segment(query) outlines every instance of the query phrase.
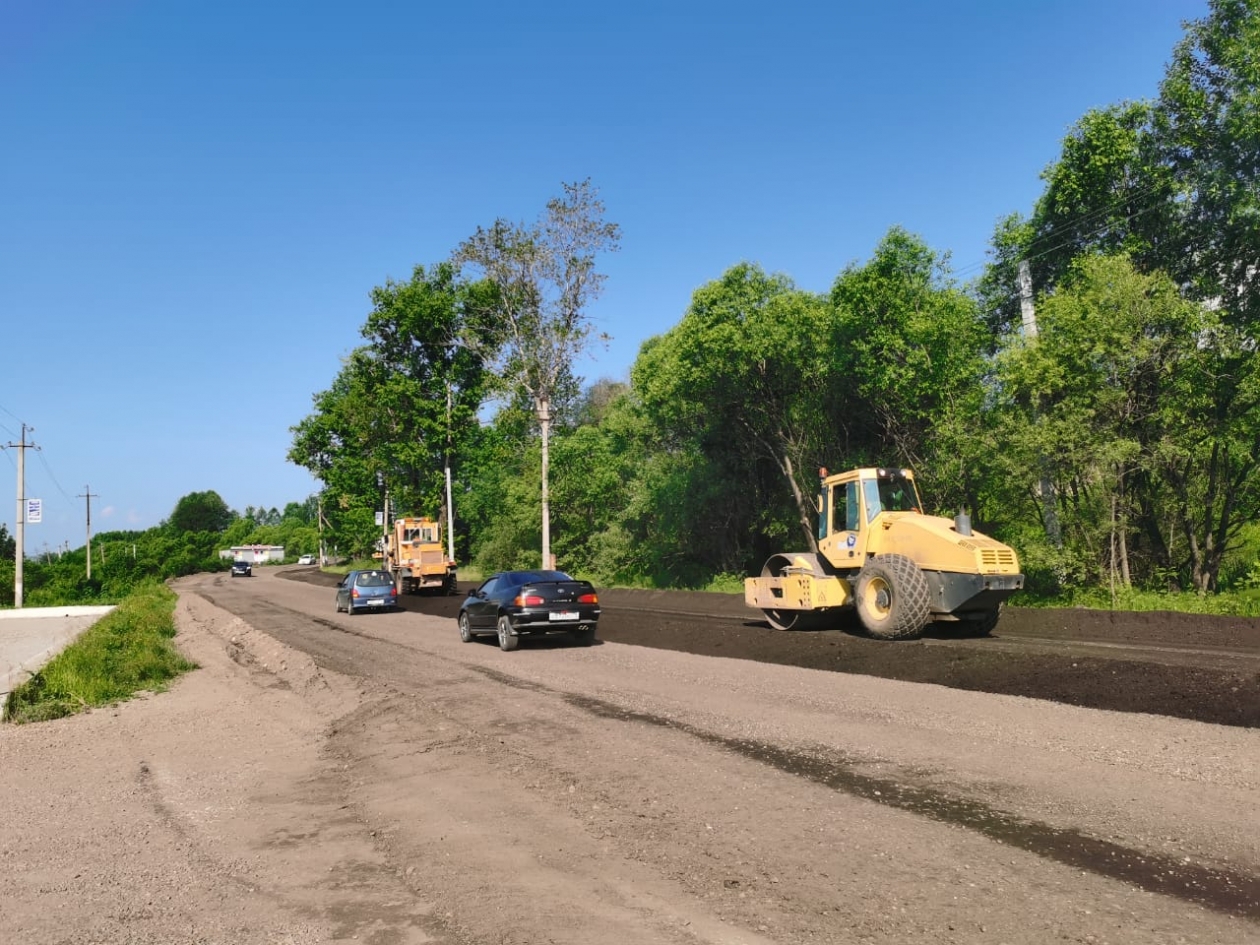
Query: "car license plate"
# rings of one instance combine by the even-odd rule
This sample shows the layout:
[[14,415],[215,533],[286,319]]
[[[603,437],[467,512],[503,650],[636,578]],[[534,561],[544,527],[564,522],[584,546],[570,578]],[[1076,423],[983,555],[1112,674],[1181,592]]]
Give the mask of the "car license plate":
[[369,606],[381,606],[385,603],[383,599],[371,599],[369,602]]
[[549,621],[574,621],[579,619],[579,615],[577,612],[563,611],[556,611],[549,614]]

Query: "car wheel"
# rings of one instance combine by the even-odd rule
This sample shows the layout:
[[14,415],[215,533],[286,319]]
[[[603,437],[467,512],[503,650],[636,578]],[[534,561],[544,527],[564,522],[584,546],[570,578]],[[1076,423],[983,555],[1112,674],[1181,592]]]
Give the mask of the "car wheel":
[[458,623],[460,638],[463,643],[470,643],[474,639],[466,612],[461,612],[458,618]]
[[497,626],[498,638],[500,647],[504,652],[516,650],[520,642],[520,637],[512,635],[510,622],[508,616],[500,616]]

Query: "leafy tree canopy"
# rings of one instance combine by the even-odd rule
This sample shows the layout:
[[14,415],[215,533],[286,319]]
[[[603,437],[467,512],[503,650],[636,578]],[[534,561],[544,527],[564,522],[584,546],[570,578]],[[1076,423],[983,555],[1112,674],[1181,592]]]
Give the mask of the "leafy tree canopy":
[[170,528],[177,532],[222,532],[231,524],[235,516],[218,493],[212,490],[187,494],[178,501],[167,523]]

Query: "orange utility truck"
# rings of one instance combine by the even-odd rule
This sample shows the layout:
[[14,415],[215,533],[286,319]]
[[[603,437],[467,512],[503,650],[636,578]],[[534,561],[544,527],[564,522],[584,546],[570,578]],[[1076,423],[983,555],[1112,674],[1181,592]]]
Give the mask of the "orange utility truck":
[[385,561],[386,567],[394,577],[399,593],[415,593],[426,591],[441,593],[457,593],[457,569],[455,560],[451,559],[444,548],[441,524],[427,517],[400,516],[394,520],[392,531],[386,536]]

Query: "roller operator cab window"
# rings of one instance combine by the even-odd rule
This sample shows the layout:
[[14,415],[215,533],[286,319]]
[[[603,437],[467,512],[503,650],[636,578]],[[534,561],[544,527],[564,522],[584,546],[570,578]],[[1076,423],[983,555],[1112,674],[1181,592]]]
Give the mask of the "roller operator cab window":
[[857,531],[860,527],[860,517],[857,481],[837,485],[833,487],[830,493],[832,532],[846,531]]
[[899,512],[911,511],[920,512],[920,504],[913,483],[907,478],[899,474],[890,474],[867,482],[868,522],[880,510]]

